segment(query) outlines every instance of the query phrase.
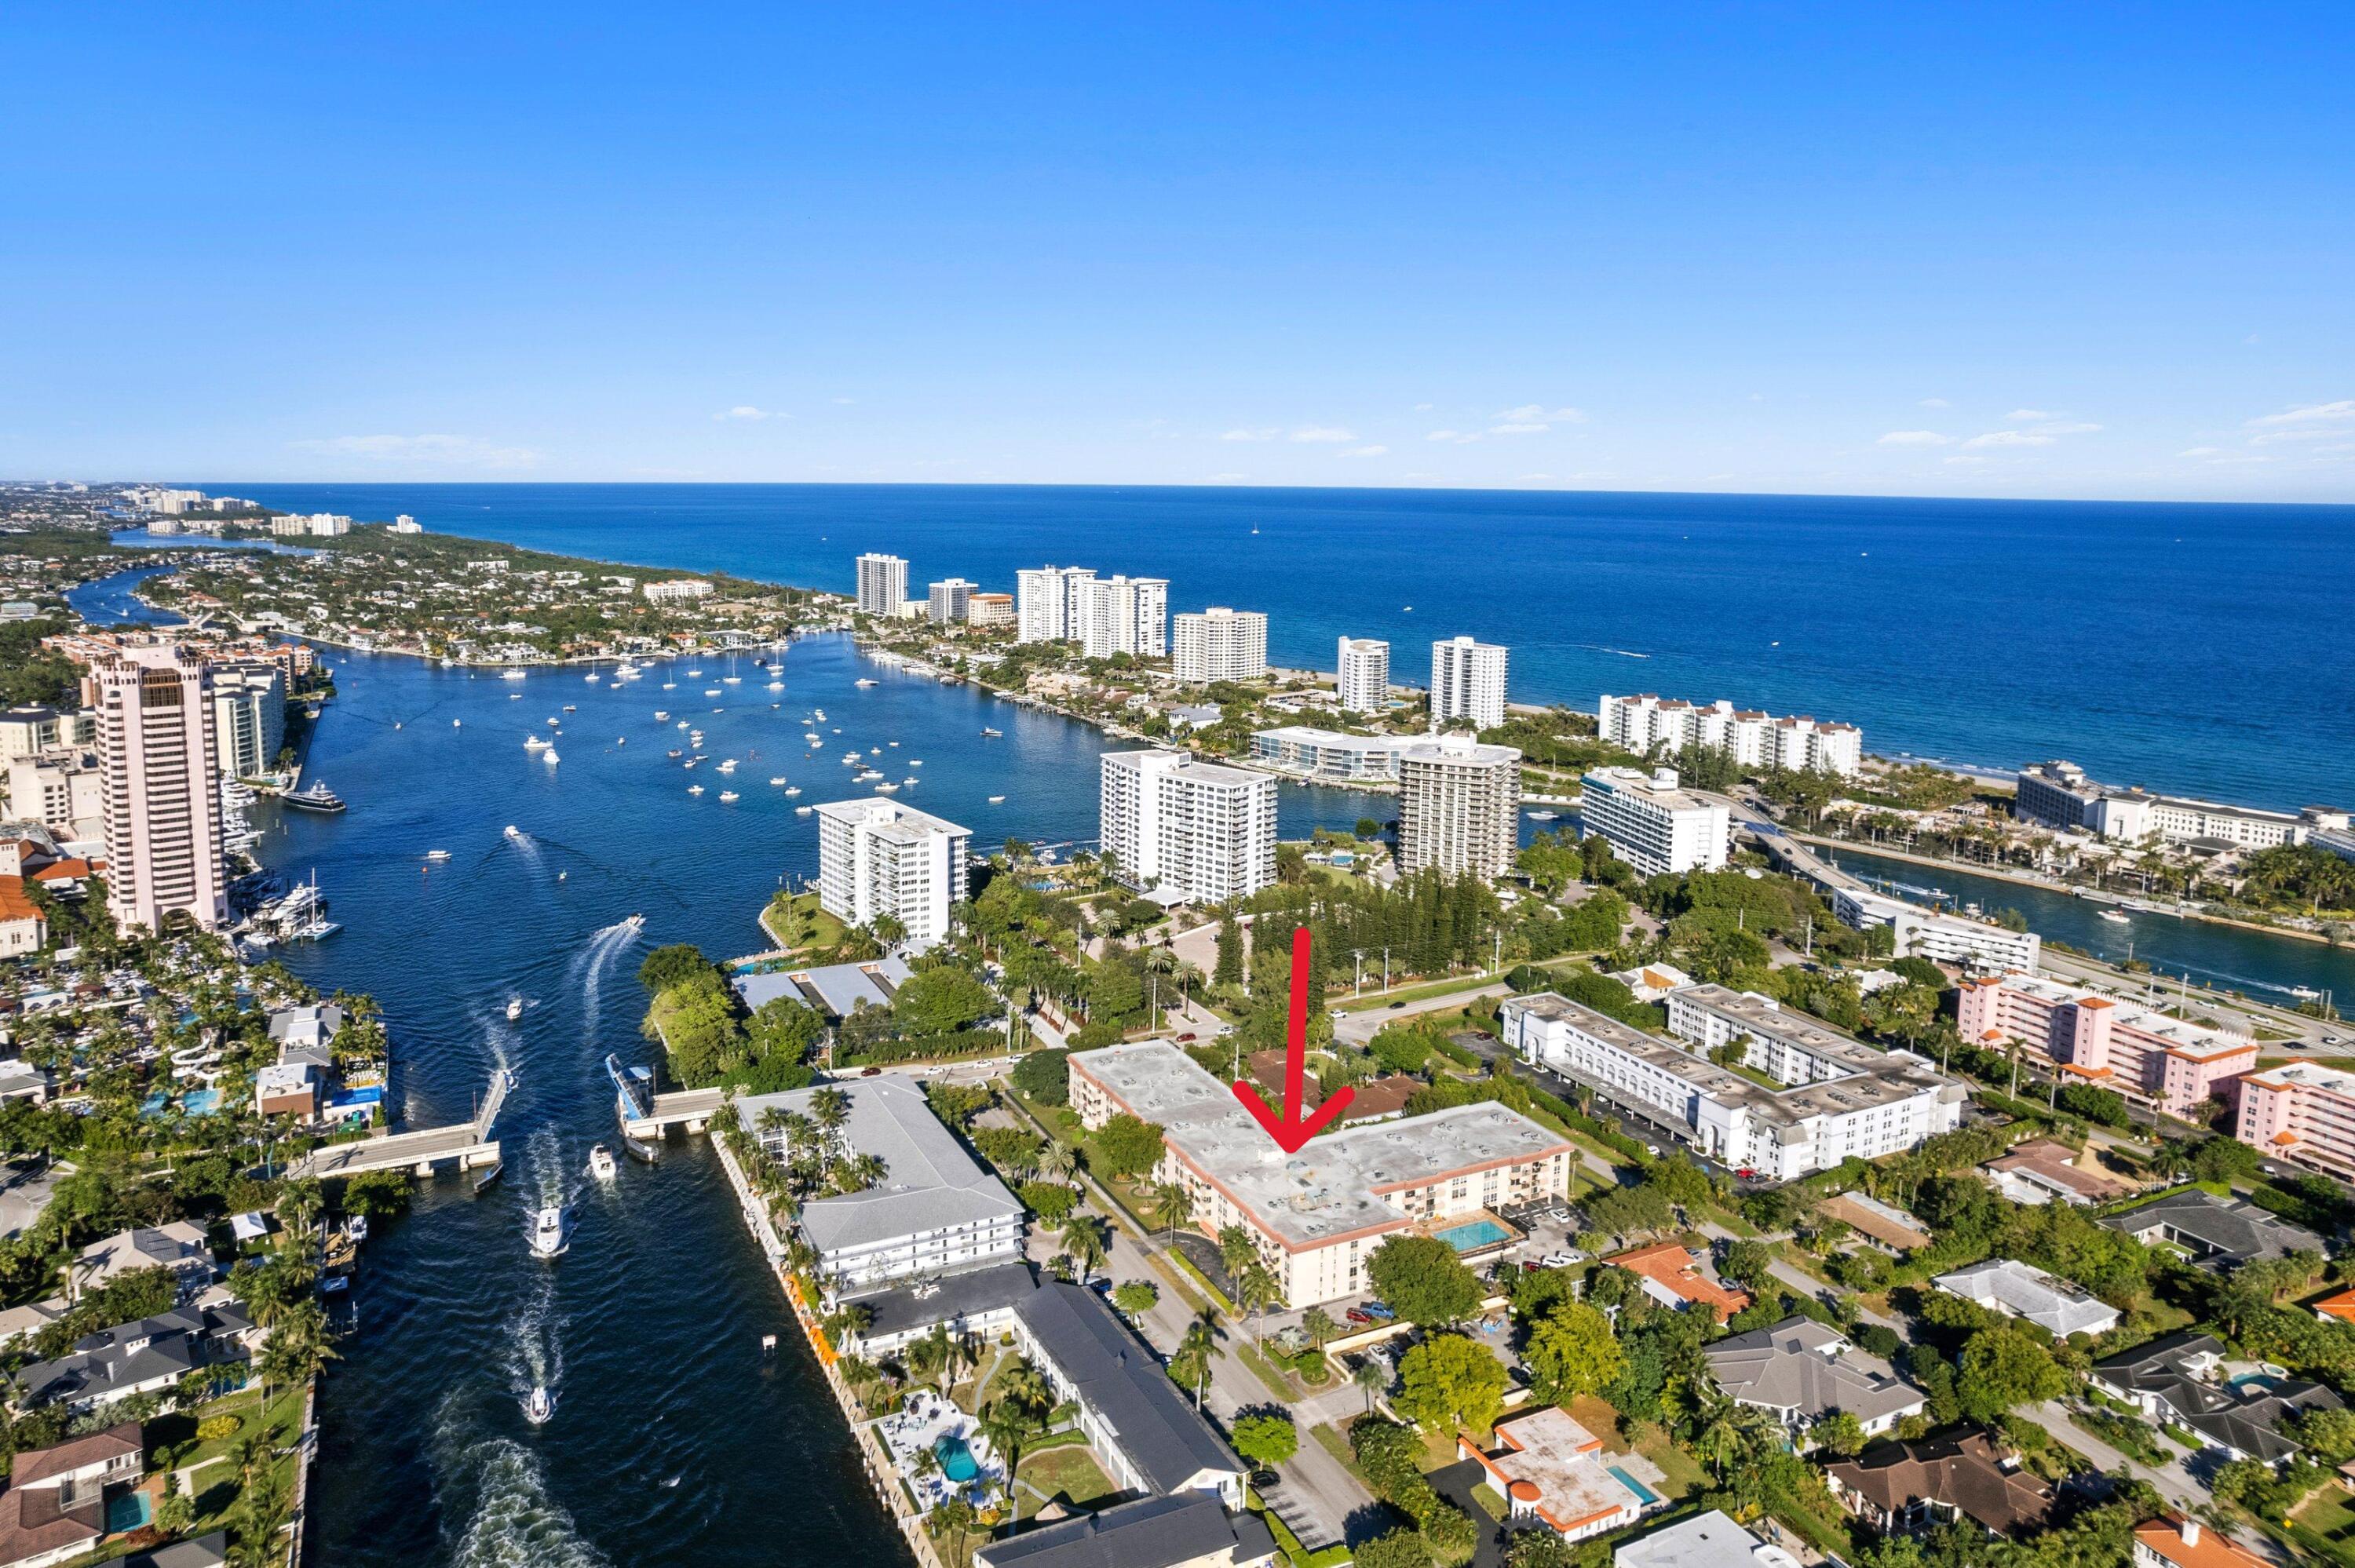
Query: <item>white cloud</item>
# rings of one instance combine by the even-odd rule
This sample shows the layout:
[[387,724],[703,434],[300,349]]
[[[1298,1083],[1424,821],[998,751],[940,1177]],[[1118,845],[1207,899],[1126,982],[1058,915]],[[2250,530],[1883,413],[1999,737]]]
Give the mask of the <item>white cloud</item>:
[[2097,423],[2056,421],[2036,426],[2036,433],[2054,436],[2098,432],[2104,428]]
[[1953,438],[1935,431],[1915,429],[1890,431],[1878,438],[1878,444],[1895,446],[1942,446],[1951,444]]
[[1489,427],[1487,433],[1494,435],[1508,435],[1545,432],[1551,428],[1549,424],[1542,422],[1508,422]]
[[2355,425],[2355,399],[2340,399],[2332,402],[2301,406],[2275,414],[2256,418],[2246,422],[2248,428],[2260,432],[2251,438],[2253,445],[2268,445],[2286,441],[2310,440],[2340,435],[2350,425]]
[[1493,418],[1508,423],[1538,426],[1541,428],[1548,423],[1582,423],[1588,418],[1582,410],[1568,406],[1549,410],[1540,405],[1530,404],[1497,412]]
[[2211,446],[2201,446],[2189,449],[2176,455],[2182,458],[2194,458],[2211,457],[2219,454],[2222,449]]
[[765,410],[752,405],[739,405],[712,417],[716,421],[760,421],[776,418],[791,418],[791,415],[780,412]]
[[1476,441],[1482,439],[1481,434],[1476,431],[1462,431],[1448,429],[1430,431],[1425,440],[1435,442],[1450,442],[1459,444]]
[[1927,408],[1941,409],[1952,407],[1945,398],[1933,397],[1920,400],[1919,406]]
[[2043,446],[2053,444],[2055,437],[2037,432],[2014,429],[2005,429],[1986,433],[1970,439],[1963,444],[1967,448]]
[[1349,449],[1344,455],[1353,457],[1376,457],[1386,455],[1389,450],[1384,444],[1370,444]]
[[295,449],[365,458],[386,463],[435,463],[489,468],[523,468],[538,463],[543,454],[531,448],[500,446],[476,438],[440,433],[428,433],[410,436],[386,434],[300,440],[291,443]]
[[1350,442],[1357,439],[1354,432],[1346,428],[1335,427],[1303,427],[1293,430],[1288,437],[1289,440],[1298,443],[1338,444]]
[[2054,417],[2051,412],[2030,408],[2019,408],[2012,411],[2005,417],[2009,422],[2025,422],[2049,419]]
[[1231,429],[1222,433],[1219,439],[1225,441],[1237,442],[1254,442],[1273,440],[1279,432],[1273,429]]
[[1943,461],[1946,465],[1964,466],[1984,464],[1987,461],[1984,457],[1966,455],[1949,456]]
[[1426,402],[1414,405],[1412,411],[1421,412],[1430,411],[1435,405]]

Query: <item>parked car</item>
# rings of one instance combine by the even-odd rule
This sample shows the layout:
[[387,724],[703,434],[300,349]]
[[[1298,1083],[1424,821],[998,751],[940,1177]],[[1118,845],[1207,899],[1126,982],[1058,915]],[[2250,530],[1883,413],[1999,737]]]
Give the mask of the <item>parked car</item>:
[[1345,1319],[1350,1323],[1363,1327],[1370,1327],[1378,1320],[1360,1308],[1351,1308],[1345,1312]]
[[1397,1315],[1394,1309],[1379,1301],[1369,1301],[1364,1304],[1362,1310],[1377,1320],[1386,1322],[1394,1319]]
[[879,1066],[870,1065],[861,1070],[860,1076],[867,1077],[880,1075],[882,1069]]
[[1395,1001],[1389,1004],[1389,1010],[1394,1010],[1402,1009],[1406,1004],[1403,1001]]
[[1282,1478],[1279,1472],[1272,1468],[1253,1470],[1249,1477],[1250,1485],[1255,1489],[1263,1492],[1281,1484]]

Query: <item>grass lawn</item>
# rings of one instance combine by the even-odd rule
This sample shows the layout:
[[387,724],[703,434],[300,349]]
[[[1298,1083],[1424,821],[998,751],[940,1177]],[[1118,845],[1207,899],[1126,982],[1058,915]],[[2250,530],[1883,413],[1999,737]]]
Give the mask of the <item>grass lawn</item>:
[[1501,1523],[1508,1518],[1508,1509],[1506,1499],[1494,1487],[1484,1482],[1475,1487],[1472,1495],[1474,1501],[1491,1520]]
[[1340,1001],[1332,1004],[1342,1011],[1355,1012],[1386,1009],[1394,1001],[1412,1001],[1478,989],[1500,980],[1503,974],[1484,972],[1382,992],[1369,992],[1362,998]]
[[2340,1563],[2355,1563],[2355,1500],[2343,1487],[2327,1482],[2292,1518],[2294,1523],[2311,1534],[2315,1540],[2306,1542],[2329,1553]]
[[[240,1490],[232,1455],[240,1443],[256,1430],[261,1419],[261,1390],[254,1388],[232,1393],[198,1408],[192,1420],[185,1415],[163,1416],[148,1427],[151,1445],[192,1442],[198,1423],[224,1414],[241,1417],[240,1429],[227,1437],[198,1442],[176,1459],[179,1469],[218,1459],[195,1478],[197,1489],[193,1499],[197,1516],[192,1534],[223,1527]],[[300,1385],[273,1389],[266,1425],[273,1448],[281,1451],[272,1465],[290,1497],[297,1458],[293,1450],[299,1436],[304,1389]]]
[[1320,1424],[1311,1430],[1311,1436],[1371,1493],[1372,1489],[1359,1467],[1346,1434],[1339,1425],[1333,1424]]
[[[1019,1464],[1018,1478],[1052,1499],[1061,1498],[1070,1508],[1084,1510],[1115,1495],[1115,1489],[1085,1446],[1072,1445],[1024,1455]],[[1043,1506],[1039,1498],[1023,1491],[1017,1496],[1019,1516],[1028,1518]]]
[[775,904],[764,907],[760,917],[761,927],[779,948],[796,952],[814,948],[831,948],[842,940],[847,927],[838,917],[820,906],[818,894],[812,892],[793,896],[790,906],[804,914],[803,930],[807,934],[807,939],[798,944],[786,942],[783,932],[785,923],[776,918],[778,911]]
[[1231,1351],[1283,1404],[1290,1404],[1306,1396],[1300,1384],[1255,1349],[1246,1335],[1239,1334],[1231,1343]]

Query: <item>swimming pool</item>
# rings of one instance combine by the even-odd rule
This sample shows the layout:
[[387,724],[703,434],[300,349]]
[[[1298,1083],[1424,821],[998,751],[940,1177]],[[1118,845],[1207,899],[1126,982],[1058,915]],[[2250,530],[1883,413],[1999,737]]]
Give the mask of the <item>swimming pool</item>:
[[940,1464],[943,1475],[951,1482],[962,1485],[976,1479],[979,1474],[978,1466],[964,1438],[956,1434],[946,1434],[934,1442],[933,1452]]
[[1640,1507],[1648,1508],[1661,1500],[1659,1497],[1623,1467],[1615,1465],[1606,1467],[1609,1473],[1615,1478],[1636,1497]]
[[152,1506],[147,1494],[140,1490],[133,1490],[108,1499],[105,1506],[106,1530],[109,1534],[127,1532],[144,1528],[152,1522]]
[[1510,1239],[1512,1234],[1497,1221],[1485,1217],[1448,1226],[1433,1232],[1433,1237],[1444,1241],[1459,1253],[1467,1253]]

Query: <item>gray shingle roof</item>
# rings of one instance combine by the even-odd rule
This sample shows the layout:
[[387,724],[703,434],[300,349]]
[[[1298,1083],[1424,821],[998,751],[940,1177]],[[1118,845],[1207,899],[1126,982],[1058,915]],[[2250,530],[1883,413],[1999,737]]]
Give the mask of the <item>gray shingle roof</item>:
[[252,1327],[241,1307],[226,1302],[215,1308],[183,1307],[169,1313],[101,1330],[76,1342],[73,1354],[27,1367],[16,1375],[27,1406],[60,1400],[103,1399],[161,1377],[174,1377],[214,1362],[246,1359],[246,1351],[230,1337]]
[[2274,1463],[2299,1451],[2300,1446],[2278,1431],[2290,1417],[2317,1407],[2343,1408],[2340,1396],[2318,1383],[2295,1379],[2232,1383],[2210,1383],[2194,1371],[2194,1363],[2208,1367],[2225,1354],[2225,1346],[2213,1336],[2186,1330],[2094,1363],[2092,1375],[2111,1387],[2158,1399],[2179,1423],[2218,1445]]
[[1926,1394],[1898,1377],[1886,1361],[1851,1348],[1836,1330],[1796,1315],[1768,1328],[1732,1336],[1704,1347],[1703,1353],[1724,1392],[1737,1402],[1796,1412],[1796,1419],[1810,1424],[1837,1413],[1847,1413],[1866,1423],[1923,1404]]
[[2328,1252],[2322,1237],[2277,1217],[2243,1198],[2225,1199],[2194,1189],[2104,1217],[2099,1224],[2139,1237],[2156,1230],[2198,1252],[2200,1266],[2223,1266],[2281,1256],[2294,1251]]
[[1264,1525],[1248,1516],[1231,1520],[1217,1496],[1203,1491],[1144,1499],[991,1542],[975,1553],[975,1562],[988,1568],[1172,1568],[1232,1548],[1234,1560],[1246,1562],[1273,1549]]
[[1115,1435],[1115,1441],[1157,1492],[1183,1489],[1203,1469],[1239,1474],[1245,1468],[1232,1450],[1183,1395],[1159,1362],[1099,1298],[1081,1287],[1057,1282],[1041,1287],[1015,1308],[1036,1339]]

